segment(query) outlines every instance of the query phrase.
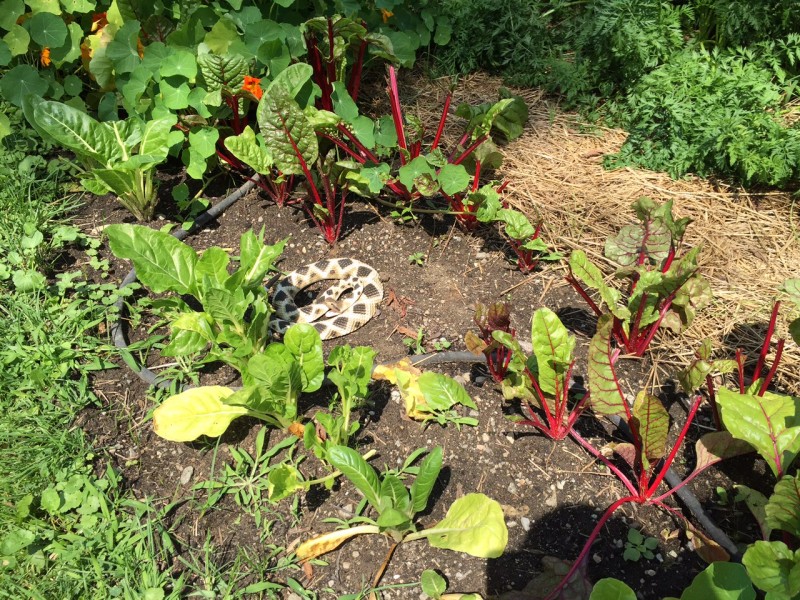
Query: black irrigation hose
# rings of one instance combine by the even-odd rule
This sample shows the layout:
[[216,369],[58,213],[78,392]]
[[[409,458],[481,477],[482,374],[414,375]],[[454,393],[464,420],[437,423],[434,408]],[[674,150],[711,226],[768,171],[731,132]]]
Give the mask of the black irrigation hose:
[[[735,543],[710,519],[693,493],[686,487],[682,487],[675,493],[681,500],[707,533],[737,561],[741,560],[741,555]],[[178,230],[172,233],[176,239],[182,240],[220,216],[231,206],[245,195],[257,184],[257,175],[220,202],[198,216],[191,228]],[[453,351],[420,355],[409,357],[413,365],[431,365],[449,363],[485,363],[485,357],[468,352],[457,352]],[[143,365],[139,365],[139,370],[134,370],[139,378],[149,385],[163,389],[167,389],[173,384],[169,381],[158,381],[158,376]],[[116,348],[122,351],[127,350],[128,344],[120,318],[111,328],[111,335]],[[670,487],[674,488],[682,482],[681,478],[670,468],[666,474],[665,479]],[[624,436],[630,439],[631,435],[626,423],[618,417],[611,419]],[[133,268],[120,283],[120,290],[137,279]],[[114,305],[121,317],[124,310],[124,299],[120,298]]]

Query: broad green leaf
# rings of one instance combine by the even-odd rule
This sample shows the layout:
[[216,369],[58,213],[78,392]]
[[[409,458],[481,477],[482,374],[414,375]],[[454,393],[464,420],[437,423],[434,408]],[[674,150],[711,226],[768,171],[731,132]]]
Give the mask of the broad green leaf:
[[177,76],[182,77],[190,81],[194,81],[198,70],[197,62],[193,53],[187,50],[179,48],[174,48],[164,60],[161,64],[159,70],[161,77],[170,77]]
[[625,416],[628,412],[625,396],[613,366],[611,339],[611,327],[613,323],[611,316],[606,314],[598,320],[597,331],[590,342],[588,364],[589,388],[591,395],[591,404],[595,413],[606,415],[614,415]]
[[228,279],[229,274],[227,269],[230,261],[230,256],[226,251],[218,247],[212,247],[205,250],[199,258],[195,266],[195,276],[198,281],[203,281],[204,277],[208,277],[212,283],[220,286]]
[[343,446],[334,446],[328,449],[328,459],[334,467],[345,475],[362,494],[369,504],[376,510],[380,510],[380,482],[375,471],[358,452]]
[[784,476],[776,485],[765,508],[766,514],[766,523],[773,529],[777,529],[788,532],[796,537],[800,536],[800,476]]
[[497,502],[483,494],[471,493],[456,500],[450,507],[444,519],[431,528],[420,532],[433,547],[460,551],[481,558],[496,558],[502,555],[508,542],[508,534],[502,509]]
[[12,60],[12,56],[10,48],[4,40],[0,39],[0,66],[6,67]]
[[498,209],[496,215],[496,219],[504,223],[505,227],[505,233],[514,240],[526,240],[535,234],[535,229],[525,215],[520,212],[513,209]]
[[115,224],[106,228],[105,232],[109,238],[111,250],[117,257],[131,260],[136,268],[138,279],[153,292],[158,293],[170,291],[180,294],[196,294],[194,268],[197,261],[197,255],[193,249],[167,233],[156,231],[144,226],[125,224]]
[[424,156],[418,156],[403,166],[398,171],[398,180],[410,191],[414,189],[415,183],[421,176],[429,176],[432,181],[435,177],[435,172]]
[[256,384],[247,395],[242,397],[241,402],[238,398],[230,400],[243,403],[254,411],[272,414],[279,418],[282,426],[289,426],[287,421],[294,418],[297,413],[297,401],[302,389],[301,369],[295,362],[283,363],[276,356],[266,353],[253,356],[247,363],[247,373],[243,373],[243,380],[247,374]]
[[380,496],[388,502],[384,502],[384,507],[390,507],[400,511],[404,514],[405,522],[409,520],[411,516],[408,512],[410,501],[409,492],[398,477],[394,475],[388,474],[383,477],[380,488]]
[[800,422],[798,418],[800,411],[800,398],[767,392],[761,397],[751,394],[739,394],[722,387],[717,393],[717,401],[725,427],[735,437],[750,443],[767,462],[776,476],[780,476],[787,471],[800,450]]
[[138,21],[134,20],[126,22],[116,33],[113,40],[108,44],[105,55],[108,60],[113,64],[114,70],[117,75],[131,72],[142,62],[138,52],[139,36],[141,29]]
[[469,174],[464,166],[460,164],[447,164],[441,168],[438,176],[438,180],[443,192],[448,195],[452,195],[466,190],[472,182],[473,177]]
[[305,488],[301,474],[294,466],[287,464],[281,464],[270,468],[267,480],[267,491],[269,499],[273,502],[277,502],[291,495],[297,491]]
[[42,47],[53,48],[57,48],[63,45],[67,38],[68,31],[67,26],[62,17],[46,12],[41,12],[34,15],[30,20],[28,24],[31,37],[34,41]]
[[800,550],[794,552],[782,542],[769,542],[759,540],[749,547],[743,557],[742,561],[753,584],[761,590],[767,593],[766,600],[792,600],[800,594]]
[[281,254],[288,238],[271,245],[265,245],[251,229],[242,235],[240,241],[240,269],[244,272],[243,285],[249,288],[261,284],[265,275],[272,267],[275,261]]
[[575,345],[575,337],[571,336],[556,314],[548,308],[539,308],[532,317],[531,336],[533,350],[537,363],[537,380],[542,391],[546,394],[555,395],[557,386],[560,394],[564,392],[564,388],[569,382],[564,381],[566,373],[573,359],[573,353]]
[[426,569],[421,576],[420,583],[422,591],[431,598],[437,599],[446,591],[446,582],[444,578],[435,571],[431,569]]
[[243,327],[244,315],[248,308],[248,303],[245,298],[245,292],[239,287],[233,292],[223,289],[213,288],[204,291],[202,300],[205,311],[220,325],[224,324],[232,326],[240,335]]
[[216,144],[219,137],[219,131],[211,127],[202,127],[197,131],[191,132],[188,137],[189,143],[189,163],[187,169],[187,174],[194,179],[203,179],[207,168],[205,161],[216,153]]
[[138,150],[139,154],[157,157],[163,160],[167,157],[169,150],[169,135],[176,122],[176,117],[168,117],[149,121],[145,124]]
[[[48,84],[39,74],[35,68],[29,65],[17,65],[7,72],[0,80],[0,92],[5,99],[15,105],[21,107],[26,96],[30,96],[41,97],[47,92]],[[43,125],[39,128],[44,128],[48,125]]]
[[671,234],[663,222],[658,221],[645,224],[624,226],[615,238],[610,238],[606,241],[604,253],[611,260],[624,267],[637,265],[640,253],[658,263],[664,260],[668,255],[671,245]]
[[0,4],[0,29],[8,31],[16,24],[19,17],[25,13],[26,8],[23,0],[3,0]]
[[730,562],[714,562],[703,571],[695,577],[691,584],[682,593],[681,600],[755,600],[756,595],[746,571],[742,565]]
[[105,165],[121,156],[121,151],[110,129],[103,126],[86,114],[63,103],[48,101],[35,104],[33,115],[37,125],[48,132],[57,142],[80,156],[91,158]]
[[717,431],[708,433],[702,436],[695,444],[696,463],[694,472],[699,472],[724,459],[725,459],[754,451],[751,445],[744,441],[736,439],[727,431]]
[[[2,39],[7,45],[12,56],[16,56],[24,54],[28,51],[30,43],[30,36],[27,30],[20,25],[14,24]],[[30,66],[28,65],[16,65],[19,66]]]
[[[191,89],[188,83],[175,79],[170,80],[162,79],[159,85],[159,93],[158,98],[162,102],[164,107],[172,111],[182,110],[188,108]],[[173,81],[178,84],[173,86]]]
[[258,173],[263,174],[270,174],[273,164],[273,158],[270,149],[261,140],[257,138],[255,133],[250,126],[246,126],[240,135],[227,137],[224,141],[225,145],[234,156],[245,163],[252,168]]
[[66,63],[71,63],[77,60],[81,55],[81,41],[83,37],[83,31],[78,23],[73,22],[68,25],[68,35],[65,42],[61,47],[51,48],[51,59],[56,66],[60,67]]
[[435,411],[443,411],[449,409],[457,404],[461,404],[470,408],[477,409],[477,407],[462,385],[448,376],[430,371],[420,374],[417,382],[425,400],[429,407]]
[[443,454],[441,446],[437,446],[427,455],[421,464],[416,478],[410,489],[411,497],[411,507],[414,514],[424,511],[427,505],[428,499],[433,489],[442,467]]
[[285,174],[302,174],[301,160],[308,168],[312,168],[318,156],[318,141],[313,127],[297,103],[282,89],[278,88],[269,93],[265,93],[258,106],[257,115],[259,125],[266,144],[272,150],[276,166]]
[[[402,532],[411,529],[411,523],[409,517],[403,511],[390,507],[388,507],[381,510],[376,522],[381,531],[398,531]],[[387,497],[384,502],[389,501]]]
[[758,491],[743,485],[735,485],[736,495],[740,500],[744,501],[757,523],[761,531],[762,539],[768,540],[773,529],[767,524],[766,507],[768,500],[766,496]]
[[602,273],[596,266],[589,261],[585,253],[580,250],[574,250],[570,256],[569,263],[569,267],[571,272],[578,280],[591,289],[598,291],[602,300],[608,307],[615,317],[625,321],[631,317],[630,311],[626,308],[618,306],[621,296],[619,291],[605,284]]
[[178,331],[191,331],[201,336],[204,341],[211,342],[214,340],[214,333],[210,316],[204,312],[191,311],[180,314],[170,325],[173,334]]
[[243,57],[236,55],[219,56],[215,54],[200,54],[197,58],[197,63],[209,92],[218,91],[224,88],[231,90],[238,90],[242,87],[247,70],[247,62]]
[[335,81],[333,85],[332,99],[334,104],[334,112],[343,120],[348,123],[352,123],[359,115],[358,107],[349,94],[344,83],[340,81]]
[[628,585],[621,581],[613,578],[605,578],[600,580],[593,586],[589,600],[636,600],[637,597],[635,593]]
[[324,360],[320,335],[312,325],[305,323],[298,323],[289,327],[285,333],[283,343],[295,358],[301,367],[303,376],[303,392],[315,392],[321,387],[324,377]]
[[669,430],[669,415],[660,400],[654,396],[643,391],[638,394],[633,406],[631,423],[638,433],[642,446],[642,456],[645,469],[649,469],[649,463],[664,457]]
[[169,441],[186,442],[195,440],[202,435],[213,437],[222,435],[234,419],[249,412],[245,407],[225,405],[223,400],[235,393],[229,388],[218,386],[205,386],[191,389],[169,398],[153,411],[153,427],[156,434]]
[[230,19],[223,17],[218,21],[206,35],[204,39],[205,44],[214,54],[221,55],[225,55],[230,47],[232,43],[239,40],[239,34],[235,25]]
[[264,96],[277,93],[287,94],[292,99],[296,98],[305,85],[310,81],[314,71],[308,63],[296,63],[286,68],[275,76],[264,91]]

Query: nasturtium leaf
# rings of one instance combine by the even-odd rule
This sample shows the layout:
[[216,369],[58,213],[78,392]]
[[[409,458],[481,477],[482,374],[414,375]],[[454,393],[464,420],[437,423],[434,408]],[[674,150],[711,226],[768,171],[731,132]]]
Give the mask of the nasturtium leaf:
[[560,394],[564,392],[564,387],[570,384],[564,380],[567,371],[573,359],[573,353],[575,345],[575,337],[571,336],[556,314],[548,308],[540,308],[533,314],[531,329],[531,336],[533,351],[537,364],[537,378],[539,386],[545,394],[555,395],[557,386]]
[[255,133],[250,126],[246,126],[241,134],[234,136],[228,136],[224,141],[226,148],[237,158],[245,163],[252,168],[258,173],[263,174],[270,174],[273,163],[273,158],[269,148],[263,142],[257,138]]
[[204,41],[213,54],[222,55],[226,54],[229,48],[233,42],[239,39],[239,35],[236,26],[230,19],[224,17],[219,20],[205,36]]
[[415,514],[424,511],[427,505],[428,499],[433,489],[442,467],[443,454],[441,446],[437,446],[427,455],[421,464],[417,475],[410,489],[412,512]]
[[346,123],[352,123],[359,115],[358,107],[350,96],[344,83],[340,81],[335,81],[333,85],[332,99],[334,104],[334,110]]
[[161,64],[160,69],[160,73],[161,77],[171,77],[175,76],[182,77],[190,81],[194,81],[198,69],[197,62],[193,53],[185,49],[177,48],[172,51],[164,60]]
[[776,485],[765,508],[767,524],[773,529],[778,529],[789,533],[796,537],[800,536],[800,476],[784,476]]
[[414,189],[415,182],[421,175],[428,175],[431,179],[435,178],[435,172],[424,156],[418,156],[403,166],[398,171],[398,179],[409,191]]
[[375,471],[358,452],[347,447],[341,446],[332,446],[328,451],[328,458],[333,466],[344,474],[347,479],[358,489],[370,505],[377,510],[380,508],[380,482]]
[[73,75],[69,75],[64,78],[64,82],[63,82],[65,93],[71,96],[79,96],[83,89],[83,82],[77,76]]
[[0,29],[8,31],[16,24],[19,17],[23,15],[26,9],[23,0],[2,0],[0,3]]
[[42,47],[57,48],[63,45],[67,38],[68,31],[67,26],[61,17],[48,12],[40,12],[33,16],[28,24],[31,37],[34,41]]
[[756,587],[765,592],[767,600],[789,600],[797,597],[800,592],[800,550],[793,551],[783,542],[771,542],[758,540],[748,548],[743,557],[742,561],[752,582]]
[[196,294],[194,274],[194,268],[197,261],[197,255],[191,247],[177,240],[169,234],[138,225],[126,224],[115,224],[108,227],[103,231],[108,235],[111,249],[117,257],[132,260],[140,281],[153,292],[158,293],[170,291],[180,294]]
[[606,578],[598,580],[593,587],[588,600],[636,600],[637,597],[635,593],[628,585],[621,581],[613,578]]
[[660,400],[652,395],[642,391],[637,396],[633,404],[632,421],[637,431],[641,441],[644,466],[647,470],[650,463],[664,457],[669,430],[669,415]]
[[41,12],[47,12],[56,15],[60,15],[62,12],[58,0],[26,0],[26,4],[30,7],[32,14],[37,14]]
[[65,11],[71,14],[82,14],[89,13],[97,7],[96,1],[92,0],[60,0],[62,7],[63,5]]
[[450,506],[444,519],[431,528],[422,532],[433,547],[460,551],[481,558],[496,558],[502,555],[508,542],[508,532],[500,504],[483,494],[472,493],[459,498]]
[[774,393],[768,391],[761,397],[754,394],[739,394],[721,387],[717,394],[717,401],[725,427],[735,437],[750,443],[767,462],[775,475],[780,476],[784,474],[800,451],[800,398]]
[[460,383],[446,375],[428,371],[420,375],[417,382],[427,405],[435,411],[441,411],[449,409],[458,403],[473,409],[478,409],[474,402]]
[[368,190],[372,194],[378,194],[383,188],[390,178],[390,166],[384,162],[374,167],[365,167],[356,172],[346,174],[348,179],[352,177],[364,182]]
[[0,66],[7,66],[13,57],[10,49],[8,45],[4,40],[0,39]]
[[324,360],[320,335],[312,325],[305,323],[298,323],[289,327],[285,333],[283,343],[301,366],[303,377],[303,392],[315,392],[321,387],[324,377]]
[[7,45],[13,57],[26,53],[28,50],[30,42],[30,35],[27,30],[20,25],[14,24],[2,39]]
[[115,33],[114,40],[109,43],[106,52],[106,57],[112,62],[116,74],[132,72],[141,61],[138,48],[139,40],[139,35],[141,28],[139,22],[135,21],[125,22],[123,26]]
[[153,412],[153,427],[156,434],[169,441],[186,442],[195,440],[202,435],[215,437],[223,434],[233,420],[248,413],[247,408],[240,406],[228,406],[223,401],[234,393],[230,388],[219,386],[205,386],[191,389],[170,397]]
[[589,388],[591,395],[591,404],[595,413],[606,415],[626,415],[626,398],[614,369],[613,352],[611,344],[611,328],[613,321],[610,315],[604,315],[598,320],[597,331],[590,343],[588,364]]
[[187,82],[179,82],[174,78],[170,80],[166,79],[162,79],[159,86],[160,98],[164,106],[172,111],[182,110],[189,106],[189,96],[191,89]]
[[443,577],[435,571],[431,569],[426,569],[421,576],[420,583],[422,591],[431,598],[435,599],[440,597],[446,591],[446,583]]
[[472,177],[463,165],[459,164],[457,165],[449,163],[442,167],[439,173],[438,178],[442,190],[445,194],[452,195],[466,190],[472,182]]
[[203,127],[198,130],[191,132],[188,137],[189,145],[189,163],[187,169],[187,174],[194,179],[202,179],[206,171],[206,160],[215,154],[216,150],[216,143],[219,137],[219,132],[216,128],[208,127]]
[[29,65],[17,65],[7,72],[0,80],[0,92],[5,99],[15,105],[21,107],[24,98],[28,95],[32,95],[40,97],[44,95],[49,87],[47,82],[38,73],[35,68]]
[[755,600],[756,595],[746,571],[744,567],[740,564],[729,562],[714,562],[695,577],[691,584],[683,591],[680,600]]

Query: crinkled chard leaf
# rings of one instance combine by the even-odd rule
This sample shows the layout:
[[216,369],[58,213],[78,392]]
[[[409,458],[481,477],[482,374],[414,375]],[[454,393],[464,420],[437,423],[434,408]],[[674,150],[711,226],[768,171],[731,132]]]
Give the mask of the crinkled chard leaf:
[[303,174],[303,164],[308,168],[316,161],[318,154],[318,142],[314,128],[295,100],[282,87],[278,87],[270,93],[265,93],[260,102],[257,112],[258,123],[266,144],[272,150],[276,166],[283,174]]
[[613,366],[611,339],[611,329],[613,321],[610,315],[603,315],[598,321],[597,332],[590,342],[588,372],[589,382],[588,386],[591,394],[591,404],[595,413],[606,415],[618,415],[623,416],[627,414],[627,401]]

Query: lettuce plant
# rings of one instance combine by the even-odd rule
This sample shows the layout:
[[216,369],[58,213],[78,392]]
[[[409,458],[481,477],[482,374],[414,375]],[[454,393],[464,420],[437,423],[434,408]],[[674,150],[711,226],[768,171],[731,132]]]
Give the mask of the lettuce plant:
[[123,121],[99,122],[80,110],[60,102],[48,101],[30,95],[25,98],[24,105],[25,114],[31,125],[47,139],[52,139],[67,150],[74,152],[83,163],[84,169],[82,184],[88,191],[100,195],[113,192],[128,210],[139,220],[151,220],[158,200],[154,176],[155,167],[166,160],[172,139],[170,133],[177,120],[172,116],[145,121],[135,115]]
[[[649,198],[641,197],[633,206],[641,223],[624,227],[616,237],[608,239],[605,246],[605,257],[620,265],[614,277],[628,281],[626,301],[620,291],[606,284],[601,271],[591,262],[583,251],[577,250],[570,255],[568,280],[588,304],[598,317],[603,314],[601,307],[604,302],[613,318],[612,334],[617,343],[634,356],[643,356],[659,328],[663,326],[678,332],[689,326],[696,311],[710,302],[711,292],[708,283],[697,272],[697,256],[700,248],[693,248],[680,257],[676,255],[690,219],[673,220],[671,200],[659,206]],[[600,297],[600,304],[596,303],[587,290],[595,290]]]
[[415,523],[415,515],[425,510],[442,466],[442,447],[435,447],[421,463],[413,483],[408,489],[397,474],[389,472],[380,476],[357,451],[342,446],[334,446],[327,451],[330,461],[357,489],[377,516],[375,520],[365,517],[359,518],[364,524],[320,535],[302,543],[295,551],[298,559],[306,561],[336,549],[344,542],[356,536],[366,534],[385,534],[397,544],[426,538],[431,546],[463,552],[481,558],[497,558],[504,552],[508,539],[508,534],[501,507],[497,502],[482,494],[472,493],[457,499],[450,507],[444,519],[432,527],[420,530]]
[[[114,224],[106,229],[112,251],[117,257],[132,260],[139,281],[154,293],[171,292],[176,295],[159,301],[160,305],[172,312],[170,344],[161,351],[164,356],[185,356],[207,351],[206,361],[222,360],[242,373],[246,373],[249,359],[263,352],[272,338],[268,323],[273,312],[263,280],[281,254],[286,240],[270,245],[264,245],[263,236],[250,231],[241,236],[238,269],[229,274],[230,255],[224,250],[216,247],[209,248],[199,257],[194,249],[166,233],[138,225]],[[195,311],[182,299],[182,294],[194,297],[203,309]]]
[[[573,355],[576,340],[568,332],[556,314],[546,308],[540,308],[533,314],[531,329],[533,355],[527,359],[517,340],[509,333],[496,330],[492,334],[495,339],[512,353],[507,375],[502,382],[504,398],[509,399],[517,398],[525,402],[527,417],[516,417],[511,419],[518,423],[535,427],[552,439],[563,440],[571,431],[576,420],[580,417],[589,399],[589,394],[584,393],[570,405],[570,380],[575,361]],[[534,406],[544,413],[544,421],[534,410]]]

